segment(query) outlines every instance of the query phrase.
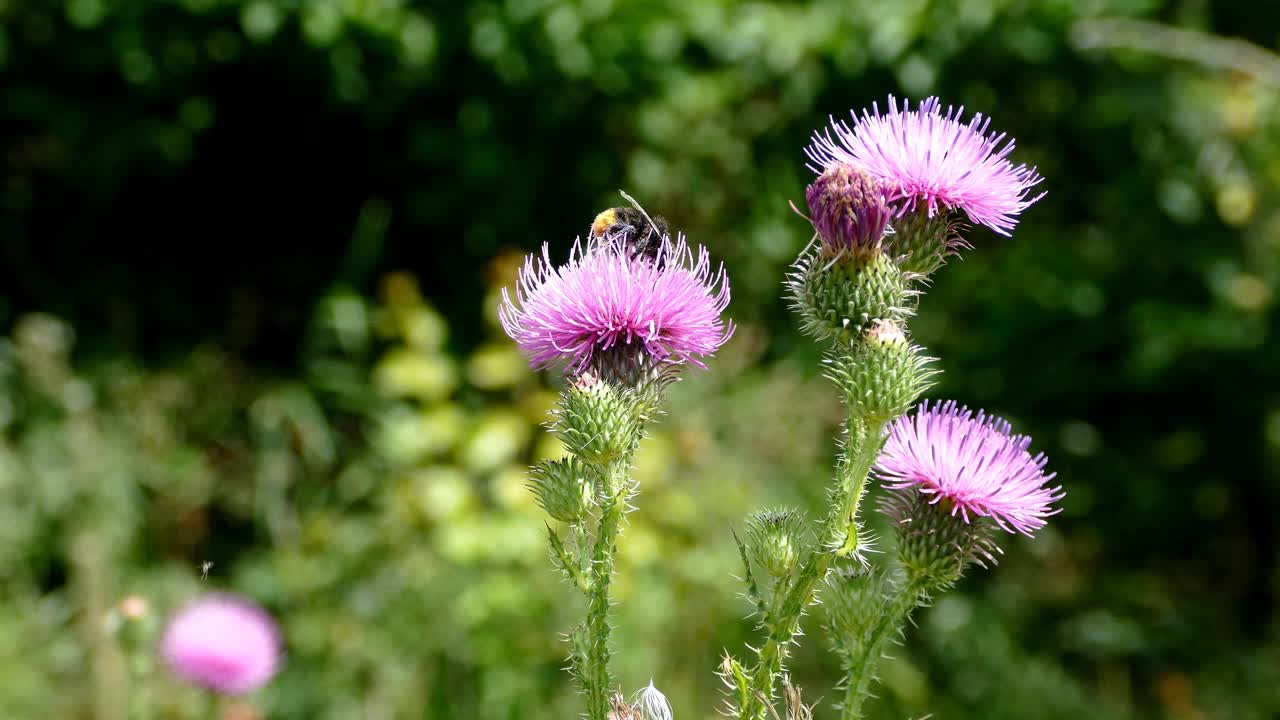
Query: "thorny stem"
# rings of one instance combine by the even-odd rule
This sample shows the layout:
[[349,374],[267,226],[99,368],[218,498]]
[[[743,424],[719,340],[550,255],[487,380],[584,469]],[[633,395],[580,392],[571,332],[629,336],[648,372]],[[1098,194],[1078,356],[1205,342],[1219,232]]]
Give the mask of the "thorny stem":
[[739,720],[764,720],[767,705],[764,699],[773,697],[775,682],[791,644],[799,632],[801,619],[806,608],[812,603],[818,586],[835,558],[849,555],[857,550],[859,541],[857,515],[869,472],[884,442],[884,423],[869,423],[860,418],[851,418],[845,451],[838,468],[833,494],[833,506],[821,529],[819,543],[806,559],[795,582],[787,593],[778,612],[767,623],[768,637],[758,652],[758,660],[751,677],[751,696],[747,706],[740,709]]
[[924,591],[913,583],[909,582],[895,588],[893,594],[877,614],[878,619],[867,642],[856,648],[846,659],[845,697],[841,707],[841,720],[858,720],[862,717],[861,706],[869,694],[872,684],[875,680],[879,661],[890,638],[902,630],[913,611],[924,596]]
[[617,541],[629,491],[626,477],[629,458],[610,464],[603,487],[600,520],[592,553],[590,572],[590,592],[588,596],[588,612],[585,629],[588,645],[581,679],[587,696],[588,720],[608,720],[609,708],[609,692],[611,680],[608,665],[610,654],[608,643],[611,628],[608,620],[609,590],[613,572]]

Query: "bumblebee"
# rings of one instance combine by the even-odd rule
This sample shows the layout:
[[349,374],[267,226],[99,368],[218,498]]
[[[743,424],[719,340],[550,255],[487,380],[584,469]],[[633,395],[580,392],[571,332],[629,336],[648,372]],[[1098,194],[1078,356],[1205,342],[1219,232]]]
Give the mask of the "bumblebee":
[[590,234],[594,239],[620,237],[632,249],[632,257],[644,256],[656,260],[663,241],[669,234],[669,225],[661,215],[652,217],[637,207],[614,207],[598,214],[591,225]]

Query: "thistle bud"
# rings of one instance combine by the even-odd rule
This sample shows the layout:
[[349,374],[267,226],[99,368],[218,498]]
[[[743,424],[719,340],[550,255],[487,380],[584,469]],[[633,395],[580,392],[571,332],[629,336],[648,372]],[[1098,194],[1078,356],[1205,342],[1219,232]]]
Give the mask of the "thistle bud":
[[882,619],[886,602],[894,593],[897,584],[883,567],[857,565],[834,570],[826,578],[827,589],[821,595],[829,629],[838,641],[847,646],[859,644],[866,645],[871,641],[877,625]]
[[796,272],[789,280],[795,305],[802,317],[802,330],[818,339],[834,338],[844,344],[853,342],[877,319],[902,321],[911,313],[907,299],[915,293],[909,289],[907,280],[895,262],[886,254],[878,252],[846,262],[824,261],[820,252],[802,259]]
[[586,515],[591,501],[592,486],[588,479],[588,470],[575,458],[541,462],[531,470],[529,487],[534,494],[537,502],[553,519],[569,523],[581,521]]
[[796,566],[805,545],[804,536],[805,530],[803,516],[794,510],[762,510],[751,517],[748,526],[748,546],[755,560],[763,566],[772,577],[779,578],[788,576]]
[[892,253],[897,259],[900,267],[909,277],[926,278],[931,275],[945,263],[947,257],[969,246],[956,232],[956,226],[947,213],[938,213],[930,216],[925,208],[918,208],[894,221]]
[[814,226],[822,242],[823,254],[829,257],[878,254],[892,212],[888,199],[892,189],[892,185],[848,164],[836,162],[830,165],[806,190],[806,199]]
[[576,456],[586,461],[603,464],[614,461],[632,452],[640,439],[642,427],[642,416],[638,410],[648,404],[638,402],[634,392],[601,379],[588,370],[580,374],[563,393],[556,427],[566,447]]
[[932,383],[931,378],[938,372],[928,366],[933,359],[922,355],[922,348],[910,344],[900,323],[877,319],[864,333],[850,352],[831,355],[827,361],[827,374],[844,392],[851,412],[873,422],[884,423],[906,412]]

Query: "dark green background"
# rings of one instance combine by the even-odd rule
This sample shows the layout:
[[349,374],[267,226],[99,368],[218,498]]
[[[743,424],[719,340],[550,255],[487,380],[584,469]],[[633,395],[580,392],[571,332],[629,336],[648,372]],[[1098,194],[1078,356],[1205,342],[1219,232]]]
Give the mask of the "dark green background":
[[[893,94],[966,105],[1018,139],[1015,161],[1038,165],[1049,195],[1026,212],[1012,240],[972,229],[973,250],[939,272],[912,328],[946,370],[936,394],[1005,414],[1047,454],[1067,491],[1063,512],[1035,540],[1009,539],[1005,561],[925,611],[885,671],[876,718],[1270,718],[1280,714],[1280,630],[1277,626],[1280,406],[1275,301],[1280,220],[1280,7],[1267,3],[1150,0],[748,3],[685,0],[420,4],[374,0],[134,2],[0,2],[0,326],[0,356],[0,718],[40,718],[196,716],[200,700],[146,663],[159,620],[188,597],[215,586],[255,595],[285,622],[290,654],[283,674],[249,703],[271,718],[567,718],[577,711],[556,637],[582,610],[543,558],[540,515],[519,492],[519,469],[548,450],[537,423],[549,395],[494,328],[491,309],[520,254],[548,241],[558,257],[623,187],[727,263],[740,330],[709,371],[682,382],[642,464],[638,509],[622,542],[617,670],[628,692],[656,679],[683,718],[714,718],[717,655],[754,640],[737,587],[729,528],[750,509],[777,502],[819,508],[839,412],[781,298],[781,277],[810,234],[790,208],[811,178],[801,151],[814,128]],[[810,700],[837,696],[816,613],[794,669]],[[151,602],[148,619],[116,627],[118,601],[134,592]]]

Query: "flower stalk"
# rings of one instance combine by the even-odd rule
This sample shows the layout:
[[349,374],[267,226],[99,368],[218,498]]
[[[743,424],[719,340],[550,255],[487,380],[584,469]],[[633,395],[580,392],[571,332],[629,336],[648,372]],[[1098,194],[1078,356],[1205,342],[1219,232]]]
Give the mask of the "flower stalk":
[[611,627],[608,620],[609,592],[614,568],[617,543],[626,506],[627,484],[627,471],[630,461],[629,457],[611,464],[607,472],[611,481],[604,483],[606,488],[616,485],[622,488],[615,494],[606,495],[601,503],[599,523],[592,555],[588,591],[588,609],[585,629],[587,637],[587,652],[580,675],[588,702],[588,719],[593,720],[607,720],[612,679],[609,669],[610,650],[608,645]]
[[842,657],[845,670],[843,700],[840,707],[842,720],[859,720],[862,716],[861,709],[876,680],[879,662],[890,642],[900,636],[912,613],[925,597],[925,591],[917,584],[909,580],[886,583],[886,595],[877,597],[876,606],[863,610],[874,621],[865,636],[848,638],[843,645],[838,638],[835,643]]
[[831,510],[820,528],[818,541],[806,558],[789,590],[783,594],[763,623],[767,633],[765,641],[757,652],[757,661],[750,677],[745,703],[738,709],[741,720],[763,720],[768,710],[765,698],[773,698],[789,649],[800,631],[800,622],[807,608],[813,603],[819,586],[837,558],[856,556],[866,546],[860,537],[859,511],[871,468],[884,442],[884,422],[867,422],[864,418],[853,416],[849,420],[845,451],[839,464],[837,476],[832,492]]

